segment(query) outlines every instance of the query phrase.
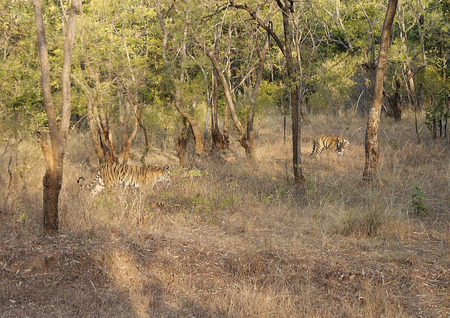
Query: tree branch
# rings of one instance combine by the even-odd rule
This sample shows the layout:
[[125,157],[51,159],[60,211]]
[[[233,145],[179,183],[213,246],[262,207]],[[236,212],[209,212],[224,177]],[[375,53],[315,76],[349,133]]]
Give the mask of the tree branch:
[[[248,8],[246,4],[242,5],[238,4],[235,4],[234,1],[230,1],[230,6],[236,8],[236,9],[240,9],[248,12],[251,17],[258,23],[258,25],[268,32],[269,35],[274,39],[282,53],[285,55],[285,51],[283,43],[281,41],[272,29],[268,27],[268,25],[255,13],[257,12]],[[278,4],[281,8],[282,6],[281,1],[277,0]]]

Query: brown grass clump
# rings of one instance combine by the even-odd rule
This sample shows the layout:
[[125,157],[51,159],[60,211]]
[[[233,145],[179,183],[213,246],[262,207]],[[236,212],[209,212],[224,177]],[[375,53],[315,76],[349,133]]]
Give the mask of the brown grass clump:
[[[42,178],[45,167],[38,145],[25,141],[0,144],[0,165],[4,173],[0,175],[0,311],[3,317],[31,316],[172,317],[446,317],[450,315],[449,278],[449,148],[445,143],[431,140],[422,130],[422,144],[416,144],[412,120],[407,116],[400,124],[383,118],[380,133],[381,154],[378,179],[372,184],[361,183],[364,160],[365,119],[313,117],[304,127],[302,137],[303,167],[307,181],[304,189],[292,184],[290,139],[283,143],[282,121],[276,118],[259,123],[255,160],[246,159],[237,142],[232,143],[231,151],[199,160],[188,169],[177,166],[175,153],[154,151],[151,163],[172,165],[174,180],[169,188],[160,188],[151,194],[120,188],[93,197],[78,188],[76,182],[79,175],[93,176],[94,160],[88,138],[75,131],[70,140],[60,201],[60,236],[41,238],[42,208]],[[350,145],[340,161],[334,154],[310,157],[313,136],[323,132],[350,138]]]

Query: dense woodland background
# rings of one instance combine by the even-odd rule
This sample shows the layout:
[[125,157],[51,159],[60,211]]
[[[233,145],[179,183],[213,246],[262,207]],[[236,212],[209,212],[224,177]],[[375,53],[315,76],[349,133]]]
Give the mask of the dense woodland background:
[[[180,108],[195,119],[201,131],[210,134],[210,107],[216,93],[220,122],[226,118],[226,101],[221,83],[214,90],[212,62],[205,51],[213,51],[220,69],[225,77],[240,121],[245,124],[259,61],[257,48],[263,46],[268,34],[249,13],[253,12],[284,44],[282,14],[275,1],[248,1],[244,3],[220,1],[130,1],[112,3],[101,1],[85,1],[77,30],[78,35],[73,53],[72,84],[72,120],[79,127],[85,124],[89,106],[103,112],[114,128],[113,132],[118,151],[125,145],[123,134],[132,134],[134,123],[133,112],[141,111],[142,124],[147,130],[151,143],[161,147],[166,139],[177,138],[183,126],[182,118],[174,105],[177,99]],[[292,41],[300,98],[305,113],[350,116],[366,116],[370,105],[381,31],[387,4],[377,1],[297,1],[291,15]],[[402,110],[413,108],[416,98],[418,110],[426,111],[430,128],[434,120],[448,116],[448,96],[449,6],[447,1],[412,1],[400,1],[392,32],[385,91],[385,111],[393,117],[399,106]],[[31,134],[46,127],[46,121],[40,85],[40,71],[36,43],[33,8],[27,1],[5,1],[1,6],[1,93],[2,134]],[[273,38],[265,55],[264,73],[254,109],[257,117],[289,112],[290,83],[286,81],[286,60]],[[62,20],[67,19],[67,8],[62,9],[60,1],[45,1],[43,7],[52,75],[52,89],[57,105],[61,103],[61,69],[63,54]],[[228,119],[225,130],[235,126]],[[407,79],[414,72],[413,83]]]
[[[363,183],[365,132],[372,100],[382,27],[389,1],[335,1],[167,1],[163,0],[85,1],[76,17],[76,40],[73,48],[70,79],[71,111],[57,221],[58,230],[45,237],[45,181],[49,159],[43,155],[50,126],[40,80],[42,73],[37,44],[35,17],[31,1],[0,0],[0,170],[0,316],[208,317],[449,317],[450,171],[447,125],[449,106],[450,5],[448,1],[399,0],[391,33],[379,137],[380,155],[376,179]],[[171,165],[173,178],[171,186],[157,186],[152,194],[120,188],[92,197],[75,183],[79,176],[92,177],[99,163],[113,161],[137,165],[148,164]],[[66,1],[43,1],[42,10],[49,58],[51,91],[58,126],[63,122],[64,88],[63,74],[64,42],[72,10]],[[320,133],[346,136],[351,142],[340,161],[335,153],[310,158],[313,138]],[[300,111],[300,138],[304,182],[295,184],[293,170],[292,100]],[[280,6],[290,14],[285,22]]]

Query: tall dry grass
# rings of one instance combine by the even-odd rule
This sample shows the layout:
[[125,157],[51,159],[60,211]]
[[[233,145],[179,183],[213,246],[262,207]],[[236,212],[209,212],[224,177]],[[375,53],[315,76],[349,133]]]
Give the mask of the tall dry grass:
[[[316,117],[304,125],[302,135],[302,166],[306,179],[305,189],[292,184],[290,136],[284,143],[281,117],[257,122],[256,159],[247,159],[237,142],[233,141],[229,152],[195,161],[189,169],[177,166],[175,152],[154,152],[149,162],[172,165],[174,179],[172,185],[149,194],[121,188],[92,197],[77,187],[76,181],[79,175],[93,176],[94,158],[88,137],[74,132],[69,143],[61,197],[60,227],[63,235],[82,239],[89,254],[104,273],[108,288],[121,293],[131,315],[142,317],[204,316],[235,317],[448,317],[449,217],[449,148],[445,142],[431,140],[427,131],[420,131],[422,143],[416,144],[411,115],[399,123],[384,118],[380,130],[381,155],[377,180],[372,184],[363,183],[365,119]],[[44,162],[38,146],[27,141],[0,147],[1,185],[0,202],[2,239],[9,242],[36,237],[41,233],[42,181]],[[310,157],[313,136],[322,132],[349,137],[351,143],[340,161],[335,154]]]

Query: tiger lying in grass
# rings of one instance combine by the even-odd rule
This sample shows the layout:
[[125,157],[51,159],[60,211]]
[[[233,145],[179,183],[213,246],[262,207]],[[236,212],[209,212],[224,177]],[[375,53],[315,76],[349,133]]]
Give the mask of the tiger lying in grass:
[[343,151],[349,144],[348,139],[343,137],[337,136],[332,136],[324,134],[321,134],[314,139],[313,144],[313,150],[311,154],[312,155],[316,154],[317,156],[321,153],[324,148],[328,149],[329,152],[334,151],[338,152],[340,159],[342,156]]
[[101,191],[105,186],[111,189],[118,185],[131,186],[129,187],[143,188],[147,189],[151,192],[154,186],[157,182],[163,182],[170,183],[171,180],[169,170],[169,166],[167,165],[163,167],[151,166],[142,167],[140,166],[131,166],[113,163],[108,163],[100,166],[95,177],[95,180],[89,184],[83,184],[84,177],[79,177],[78,184],[83,188],[92,189],[92,194],[95,195]]

